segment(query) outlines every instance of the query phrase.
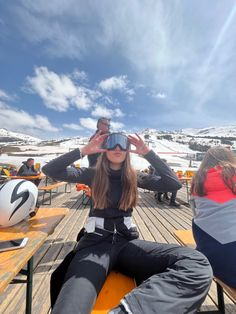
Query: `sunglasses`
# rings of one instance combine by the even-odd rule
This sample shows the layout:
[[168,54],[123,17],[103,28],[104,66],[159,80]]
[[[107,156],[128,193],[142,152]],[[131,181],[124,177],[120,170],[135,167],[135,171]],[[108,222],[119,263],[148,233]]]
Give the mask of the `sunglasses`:
[[110,123],[104,122],[101,121],[100,123],[104,125],[105,125],[110,128]]
[[129,149],[130,145],[130,143],[128,137],[122,133],[112,133],[104,140],[103,147],[104,149],[111,150],[115,150],[116,147],[119,146],[121,150],[126,151]]

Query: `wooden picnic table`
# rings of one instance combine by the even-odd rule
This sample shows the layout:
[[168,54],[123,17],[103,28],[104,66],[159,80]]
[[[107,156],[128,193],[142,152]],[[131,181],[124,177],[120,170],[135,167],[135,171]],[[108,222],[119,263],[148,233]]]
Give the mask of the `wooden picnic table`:
[[10,176],[7,178],[12,179],[24,179],[29,180],[42,179],[46,177],[46,175],[41,172],[42,173],[37,174],[39,175],[31,176]]
[[27,269],[26,273],[27,277],[26,302],[26,313],[31,314],[32,300],[33,268],[33,256],[43,244],[48,236],[53,233],[55,228],[63,218],[70,210],[67,208],[40,208],[35,216],[28,221],[24,221],[14,226],[0,229],[0,241],[15,239],[19,238],[28,237],[29,239],[25,247],[20,249],[3,252],[0,253],[0,293],[3,292],[11,281],[21,270],[27,263]]

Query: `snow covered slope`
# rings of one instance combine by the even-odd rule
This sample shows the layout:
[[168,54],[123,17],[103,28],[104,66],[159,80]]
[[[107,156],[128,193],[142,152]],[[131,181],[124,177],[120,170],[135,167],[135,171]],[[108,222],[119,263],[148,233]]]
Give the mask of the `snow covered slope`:
[[194,129],[190,128],[184,129],[182,131],[183,134],[196,136],[200,136],[205,137],[203,136],[220,137],[236,137],[236,126],[234,125],[230,126],[216,127],[211,127],[200,129]]
[[15,142],[20,142],[18,141],[25,142],[40,142],[41,140],[41,139],[30,136],[25,134],[9,131],[5,129],[0,129],[0,141],[1,143],[5,143],[10,142],[10,143]]

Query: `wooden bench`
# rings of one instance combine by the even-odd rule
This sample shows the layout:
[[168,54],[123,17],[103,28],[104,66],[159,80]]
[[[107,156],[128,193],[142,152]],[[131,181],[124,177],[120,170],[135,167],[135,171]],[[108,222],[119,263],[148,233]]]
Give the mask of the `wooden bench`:
[[[43,191],[43,194],[42,205],[51,205],[52,194],[54,189],[57,189],[56,192],[58,191],[58,187],[63,186],[65,186],[65,193],[69,193],[71,192],[71,188],[70,183],[66,182],[58,182],[56,183],[44,186],[38,188],[39,191]],[[46,193],[49,193],[49,203],[47,204],[44,203],[44,198]],[[69,191],[67,191],[67,187],[69,184]]]
[[112,271],[108,276],[99,294],[91,314],[107,314],[109,310],[118,305],[123,297],[133,289],[136,287],[135,280],[116,271]]
[[[54,230],[59,223],[69,211],[67,208],[43,208],[38,210],[37,214],[27,222],[25,220],[14,226],[0,229],[0,241],[15,239],[19,238],[28,237],[29,239],[25,247],[21,249],[13,250],[0,253],[0,293],[2,293],[13,279],[20,272],[27,276],[26,285],[27,283],[26,292],[26,313],[30,314],[32,309],[32,297],[33,275],[33,255],[39,250],[46,240],[48,236],[54,232]],[[27,265],[27,270],[23,272],[20,271]]]
[[[218,307],[219,311],[204,311],[204,313],[220,313],[224,314],[225,312],[224,294],[222,293],[225,292],[232,300],[232,301],[236,302],[236,289],[234,289],[230,287],[217,278],[215,276],[214,280],[216,283],[217,289]],[[174,230],[174,235],[177,240],[181,245],[191,247],[195,249],[196,245],[192,232],[192,230],[176,230],[175,232]]]

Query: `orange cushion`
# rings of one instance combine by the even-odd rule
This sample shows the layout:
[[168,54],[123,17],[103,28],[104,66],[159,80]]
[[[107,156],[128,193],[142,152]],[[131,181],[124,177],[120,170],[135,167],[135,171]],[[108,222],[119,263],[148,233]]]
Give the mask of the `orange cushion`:
[[99,294],[96,302],[91,314],[107,314],[108,311],[119,304],[121,299],[128,293],[133,289],[136,287],[134,279],[115,271],[112,271],[108,276],[104,284],[102,289]]

